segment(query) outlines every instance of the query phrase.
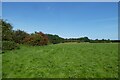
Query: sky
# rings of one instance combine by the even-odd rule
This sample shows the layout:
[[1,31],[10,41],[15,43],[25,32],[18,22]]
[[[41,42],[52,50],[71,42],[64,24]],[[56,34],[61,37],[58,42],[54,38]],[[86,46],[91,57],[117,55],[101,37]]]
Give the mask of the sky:
[[33,33],[36,31],[42,31],[43,33],[52,34],[56,34],[64,38],[77,38],[86,36],[90,38],[91,39],[118,39],[118,3],[116,2],[3,2],[2,5],[2,18],[6,20],[12,24],[14,30],[20,29],[25,31],[29,33]]
[[119,2],[119,0],[2,0],[2,2],[74,2],[72,1],[77,2]]

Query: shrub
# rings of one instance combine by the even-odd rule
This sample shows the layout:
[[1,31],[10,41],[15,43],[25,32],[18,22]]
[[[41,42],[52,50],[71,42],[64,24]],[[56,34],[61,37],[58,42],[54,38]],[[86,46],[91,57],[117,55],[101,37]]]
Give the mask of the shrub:
[[19,45],[12,41],[2,41],[2,49],[3,51],[8,50],[18,49],[19,47],[17,46]]
[[15,30],[17,31],[13,31],[13,41],[17,43],[22,44],[23,43],[23,39],[27,36],[30,35],[24,31],[20,30]]
[[32,34],[24,38],[24,43],[35,46],[36,45],[40,46],[43,45],[47,45],[48,43],[48,39],[46,35],[41,32],[35,32],[35,34]]

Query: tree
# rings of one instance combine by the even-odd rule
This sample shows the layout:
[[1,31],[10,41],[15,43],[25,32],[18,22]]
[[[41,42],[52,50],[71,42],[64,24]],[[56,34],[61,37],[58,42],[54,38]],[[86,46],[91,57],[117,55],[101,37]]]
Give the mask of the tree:
[[46,34],[49,40],[49,42],[55,44],[64,42],[64,39],[58,36],[58,35]]
[[84,37],[84,42],[89,42],[90,40],[88,37]]
[[23,43],[24,38],[29,35],[29,34],[24,31],[20,30],[17,30],[13,32],[13,40],[17,43]]
[[109,39],[108,38],[107,43],[110,43],[112,41]]
[[76,39],[80,41],[77,42],[90,42],[90,39],[87,37],[83,37]]
[[40,32],[35,32],[35,33],[28,36],[24,38],[24,43],[35,46],[36,45],[40,46],[43,45],[47,45],[48,43],[48,39],[46,35],[44,33]]
[[0,23],[0,25],[3,25],[1,26],[0,27],[2,27],[2,52],[4,52],[4,50],[10,50],[14,49],[19,48],[18,46],[13,40],[12,35],[13,37],[13,32],[12,28],[13,28],[11,24],[6,22],[7,21],[1,20]]
[[13,33],[12,28],[13,28],[11,24],[6,22],[7,21],[1,20],[2,26],[2,40],[8,41],[12,41],[12,37]]

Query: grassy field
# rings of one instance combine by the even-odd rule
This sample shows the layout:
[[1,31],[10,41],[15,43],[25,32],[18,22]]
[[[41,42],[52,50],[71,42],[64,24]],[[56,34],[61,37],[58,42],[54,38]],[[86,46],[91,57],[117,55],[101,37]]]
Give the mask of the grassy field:
[[67,77],[74,78],[113,78],[118,77],[118,44],[116,43],[74,43],[65,43],[61,44],[52,45],[44,46],[38,46],[34,47],[26,46],[22,45],[21,48],[22,49],[10,51],[4,53],[3,56],[3,77],[6,78],[69,78]]
[[2,54],[0,54],[0,80],[2,77]]

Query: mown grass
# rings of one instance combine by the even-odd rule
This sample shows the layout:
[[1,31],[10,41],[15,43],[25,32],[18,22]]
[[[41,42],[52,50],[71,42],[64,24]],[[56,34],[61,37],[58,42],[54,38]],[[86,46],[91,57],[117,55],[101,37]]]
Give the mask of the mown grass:
[[35,47],[22,45],[21,47],[22,48],[18,50],[8,51],[3,54],[3,78],[117,78],[118,76],[118,44],[110,43],[68,43],[64,43],[62,44],[51,45],[45,46],[37,46]]

